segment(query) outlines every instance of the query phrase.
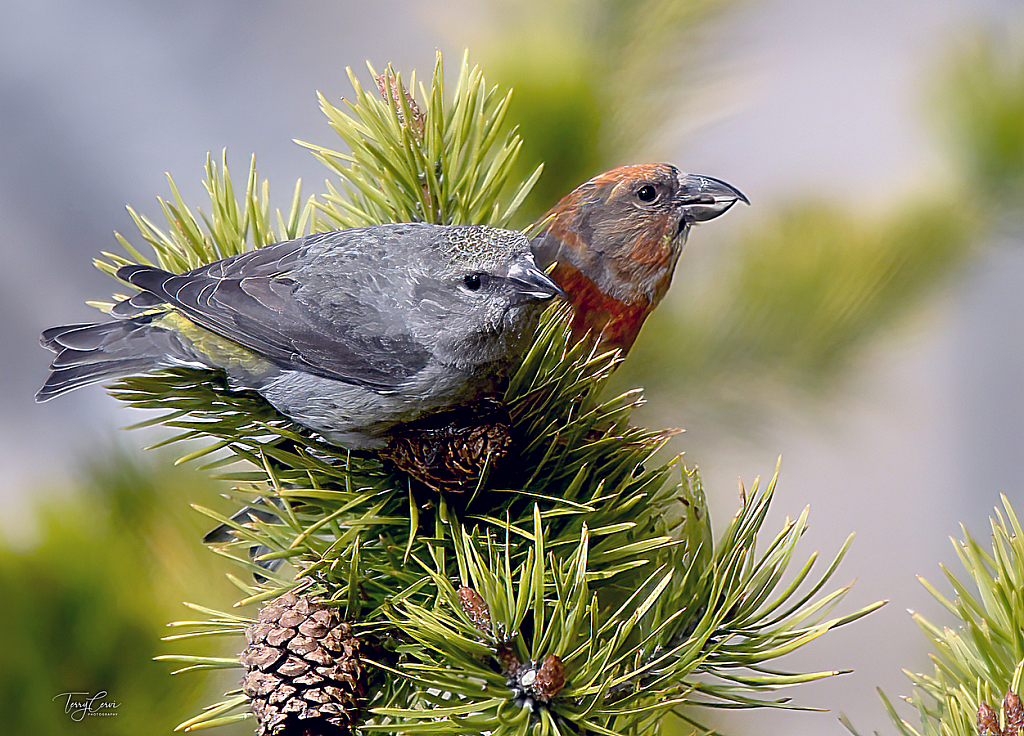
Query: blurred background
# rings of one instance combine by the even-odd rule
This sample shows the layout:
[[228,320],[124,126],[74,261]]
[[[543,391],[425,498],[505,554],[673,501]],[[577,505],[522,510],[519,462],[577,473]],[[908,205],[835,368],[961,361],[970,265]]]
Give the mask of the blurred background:
[[[737,185],[753,203],[693,232],[668,299],[651,320],[615,381],[646,387],[649,402],[635,418],[639,424],[686,428],[669,447],[700,468],[719,530],[738,506],[737,479],[770,478],[780,454],[785,458],[767,534],[811,505],[803,553],[833,554],[850,531],[858,534],[836,580],[857,580],[844,612],[885,597],[891,605],[791,656],[790,668],[855,672],[791,691],[796,704],[829,712],[696,713],[729,734],[844,734],[837,713],[848,713],[860,730],[893,733],[874,688],[896,695],[911,689],[900,669],[928,670],[924,644],[905,609],[920,610],[939,625],[948,621],[914,575],[942,584],[938,563],[959,567],[948,539],[964,523],[981,538],[1001,492],[1024,511],[1024,221],[1024,8],[1018,0],[585,0],[400,2],[72,2],[5,3],[0,33],[0,336],[1,415],[0,632],[0,709],[7,734],[164,733],[193,713],[204,690],[228,690],[234,682],[175,676],[151,657],[175,649],[158,641],[166,621],[190,617],[181,600],[226,606],[237,596],[198,539],[207,524],[187,504],[216,505],[218,488],[192,467],[171,468],[171,455],[141,449],[160,440],[159,430],[117,431],[142,418],[93,387],[39,407],[31,402],[49,359],[36,340],[45,326],[95,318],[85,300],[108,298],[115,285],[89,264],[101,250],[118,250],[114,230],[141,245],[124,205],[157,219],[169,171],[190,205],[201,204],[204,157],[225,147],[238,176],[254,152],[277,206],[286,206],[297,177],[309,193],[321,191],[326,171],[292,138],[338,146],[315,102],[317,89],[333,101],[351,92],[344,70],[349,65],[369,84],[364,62],[428,76],[439,48],[453,71],[466,47],[492,83],[517,90],[510,117],[521,125],[523,171],[547,163],[521,224],[594,173],[620,164],[663,160]],[[53,696],[105,689],[118,704],[118,717],[71,722]]]

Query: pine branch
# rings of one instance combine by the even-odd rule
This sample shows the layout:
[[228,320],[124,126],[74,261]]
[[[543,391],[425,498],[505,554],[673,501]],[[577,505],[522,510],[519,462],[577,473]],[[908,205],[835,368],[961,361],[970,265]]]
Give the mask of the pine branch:
[[[970,581],[964,582],[943,566],[943,572],[956,596],[951,600],[924,578],[919,578],[924,586],[958,621],[956,628],[936,626],[917,612],[911,615],[934,649],[930,657],[935,668],[931,675],[906,673],[913,684],[912,694],[904,699],[916,709],[920,720],[920,731],[903,720],[884,693],[880,694],[887,711],[900,733],[910,736],[977,736],[984,721],[994,725],[990,736],[1015,736],[1017,728],[1001,730],[1011,719],[1024,717],[1018,698],[1024,665],[1024,603],[1021,584],[1024,579],[1024,539],[1020,523],[1007,497],[1002,495],[1003,511],[997,508],[991,521],[992,535],[991,551],[984,549],[962,526],[963,540],[953,544]],[[1001,718],[991,706],[1001,703]]]
[[[469,68],[467,51],[450,107],[445,99],[442,57],[438,54],[429,92],[421,86],[422,107],[406,92],[400,76],[390,65],[382,76],[368,65],[384,96],[384,100],[367,93],[351,70],[347,71],[355,92],[355,101],[346,101],[351,117],[320,95],[320,104],[333,129],[350,149],[350,154],[297,140],[341,178],[341,192],[328,181],[328,192],[316,206],[325,230],[391,222],[421,221],[442,224],[478,224],[506,226],[541,174],[541,164],[508,196],[504,196],[522,142],[513,130],[499,143],[512,92],[500,96],[497,86],[489,89],[478,67]],[[415,73],[409,87],[416,90]]]
[[[427,493],[371,452],[343,450],[283,417],[254,392],[232,391],[215,372],[179,369],[123,379],[112,390],[126,403],[163,412],[139,425],[161,423],[179,431],[161,444],[200,437],[207,443],[180,461],[204,459],[206,467],[239,484],[234,493],[240,506],[256,502],[265,512],[242,520],[198,509],[233,531],[233,539],[213,546],[257,578],[251,583],[232,578],[244,596],[238,605],[267,601],[293,589],[355,624],[356,635],[384,643],[364,660],[374,667],[364,730],[408,733],[523,732],[535,723],[546,733],[654,734],[666,712],[696,703],[733,707],[789,706],[786,700],[763,700],[762,694],[837,673],[777,673],[769,662],[882,605],[827,619],[846,589],[819,596],[847,546],[816,582],[809,583],[813,556],[789,585],[782,583],[796,543],[806,527],[806,511],[758,555],[753,551],[775,486],[752,492],[716,546],[697,472],[655,459],[673,432],[631,427],[630,413],[643,399],[639,389],[606,400],[601,393],[620,360],[619,353],[596,354],[570,340],[567,308],[550,308],[503,397],[511,418],[516,460],[485,476],[472,494]],[[391,67],[377,79],[382,99],[369,95],[350,72],[356,96],[345,113],[321,98],[323,110],[350,153],[305,143],[336,177],[323,196],[303,199],[297,183],[288,212],[271,215],[266,181],[260,187],[253,161],[243,198],[237,201],[227,166],[206,162],[210,214],[192,215],[171,179],[172,200],[161,204],[167,228],[131,211],[159,266],[178,272],[309,231],[401,220],[506,224],[541,170],[514,186],[508,179],[520,142],[514,132],[502,134],[509,101],[464,62],[454,96],[446,100],[440,56],[430,86],[413,99]],[[253,620],[209,611],[209,621],[180,622],[172,640],[236,635]],[[192,730],[245,718],[246,697],[236,692],[179,728]],[[176,656],[182,671],[240,666],[238,659]],[[107,254],[96,264],[107,273],[144,256],[119,235],[129,257]],[[288,560],[294,569],[269,569],[275,560]]]

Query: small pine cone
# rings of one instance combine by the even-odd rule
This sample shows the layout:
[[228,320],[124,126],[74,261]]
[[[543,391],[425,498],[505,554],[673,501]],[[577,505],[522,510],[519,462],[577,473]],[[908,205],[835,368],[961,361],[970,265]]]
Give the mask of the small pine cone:
[[521,667],[521,663],[516,653],[512,640],[498,641],[495,653],[502,667],[503,673],[508,676],[515,672]]
[[511,422],[507,408],[498,402],[485,399],[469,405],[459,407],[402,425],[392,431],[388,446],[382,452],[382,456],[396,467],[432,490],[455,493],[474,490],[485,468],[493,469],[508,453],[512,445]]
[[978,709],[977,722],[979,736],[1002,736],[1002,729],[1000,728],[998,716],[989,704],[982,702]]
[[565,666],[561,659],[555,655],[547,655],[538,669],[534,685],[539,697],[546,702],[551,700],[565,686]]
[[1024,708],[1021,703],[1019,696],[1011,691],[1008,691],[1004,699],[1003,705],[1003,709],[1006,722],[1003,732],[1004,736],[1018,736],[1024,726]]
[[257,621],[246,629],[248,645],[239,658],[246,671],[242,684],[243,692],[249,697],[258,722],[257,736],[349,736],[355,732],[367,690],[367,674],[360,660],[360,648],[366,645],[353,635],[350,624],[342,621],[337,610],[290,592],[271,601],[262,608]]
[[462,608],[475,628],[486,634],[491,634],[491,620],[488,606],[481,596],[474,590],[466,586],[462,586],[456,591]]
[[[404,84],[399,84],[395,76],[389,72],[374,78],[383,99],[395,109],[400,124],[405,125],[412,131],[417,140],[422,140],[425,127],[425,118],[414,98],[408,91]],[[406,123],[399,95],[404,98],[411,115],[411,120]]]
[[521,664],[514,670],[506,671],[506,682],[512,692],[512,700],[519,706],[534,711],[539,707],[547,707],[550,702],[565,686],[565,666],[561,659],[555,655],[547,655],[539,664],[532,660]]

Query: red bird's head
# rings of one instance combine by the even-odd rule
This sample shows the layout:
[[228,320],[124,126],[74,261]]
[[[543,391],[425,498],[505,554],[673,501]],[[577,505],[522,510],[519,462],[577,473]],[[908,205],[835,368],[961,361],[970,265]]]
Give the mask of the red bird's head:
[[603,348],[619,348],[626,352],[631,347],[646,317],[664,297],[691,224],[717,218],[738,201],[749,202],[742,193],[719,179],[680,172],[670,164],[643,164],[617,168],[597,176],[568,194],[545,216],[549,223],[532,244],[537,262],[544,269],[557,262],[551,276],[566,291],[574,309],[573,337],[580,340],[587,334]]

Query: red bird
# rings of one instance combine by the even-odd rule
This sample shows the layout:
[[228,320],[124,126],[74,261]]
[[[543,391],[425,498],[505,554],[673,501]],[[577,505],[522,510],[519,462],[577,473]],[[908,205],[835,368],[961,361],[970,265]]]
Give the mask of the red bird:
[[551,276],[567,293],[574,309],[573,338],[578,341],[587,335],[604,349],[620,348],[625,354],[634,342],[644,321],[665,296],[691,224],[717,218],[738,201],[750,204],[742,193],[719,179],[695,174],[684,174],[670,164],[644,164],[619,167],[591,179],[560,200],[546,217],[554,217],[531,245],[537,262],[544,269],[557,262]]

